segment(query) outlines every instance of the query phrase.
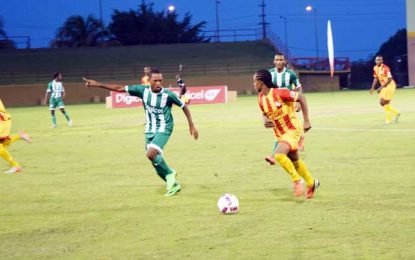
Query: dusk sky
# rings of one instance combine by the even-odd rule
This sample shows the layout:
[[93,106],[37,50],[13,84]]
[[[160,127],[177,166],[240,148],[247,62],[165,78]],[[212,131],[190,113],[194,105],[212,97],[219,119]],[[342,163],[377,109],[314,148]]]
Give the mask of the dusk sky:
[[[273,0],[265,0],[266,7],[265,14],[270,27],[279,37],[281,42],[285,43],[284,19],[280,17],[284,15],[287,26],[287,39],[289,50],[294,56],[301,57],[315,56],[316,50],[314,14],[305,10],[306,5],[312,5],[316,11],[318,39],[320,56],[327,56],[326,35],[326,26],[328,18],[332,22],[335,50],[335,56],[340,57],[349,57],[353,60],[364,59],[378,50],[381,44],[400,29],[406,27],[405,0]],[[56,29],[60,27],[70,15],[81,15],[85,17],[90,13],[99,19],[99,0],[0,0],[0,16],[3,21],[6,33],[10,36],[30,36],[33,49],[47,47],[55,35]],[[260,0],[241,0],[237,1],[221,0],[219,6],[219,21],[220,29],[260,29]],[[186,0],[154,0],[146,3],[154,2],[154,11],[166,10],[170,4],[174,5],[181,18],[187,12],[191,13],[193,24],[202,21],[208,22],[204,30],[212,30],[216,29],[215,0],[192,1]],[[106,26],[110,22],[112,11],[116,9],[123,11],[137,8],[141,0],[101,0],[103,9],[103,19]]]

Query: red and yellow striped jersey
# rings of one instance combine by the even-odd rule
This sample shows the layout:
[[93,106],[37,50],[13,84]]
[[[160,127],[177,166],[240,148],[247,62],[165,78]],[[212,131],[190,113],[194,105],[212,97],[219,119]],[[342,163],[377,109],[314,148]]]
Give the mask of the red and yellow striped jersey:
[[293,104],[297,99],[299,94],[297,92],[282,88],[272,88],[267,95],[259,93],[258,98],[258,102],[261,110],[266,117],[274,121],[275,125],[274,130],[276,136],[278,137],[284,134],[288,131],[293,130],[302,130],[302,125],[296,114]]
[[8,114],[1,99],[0,100],[0,121],[5,121],[10,119],[10,114]]
[[[391,71],[390,73],[390,68],[386,65],[385,64],[381,64],[380,66],[375,65],[373,69],[373,77],[377,78],[381,84],[384,84],[387,80],[388,78],[392,78]],[[395,84],[393,78],[390,84]]]

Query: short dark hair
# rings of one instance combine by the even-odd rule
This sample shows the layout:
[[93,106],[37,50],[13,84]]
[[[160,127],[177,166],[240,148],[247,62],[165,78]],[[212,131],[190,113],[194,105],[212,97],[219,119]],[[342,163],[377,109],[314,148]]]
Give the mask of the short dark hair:
[[53,75],[53,79],[55,79],[62,73],[59,72],[55,72]]
[[161,73],[160,69],[156,68],[151,68],[150,73],[151,74],[160,74]]
[[256,75],[257,80],[261,80],[268,88],[272,88],[276,86],[275,85],[272,81],[272,76],[270,72],[267,70],[264,69],[256,71],[255,75]]
[[279,52],[278,52],[273,56],[284,56],[285,59],[285,55],[283,53]]

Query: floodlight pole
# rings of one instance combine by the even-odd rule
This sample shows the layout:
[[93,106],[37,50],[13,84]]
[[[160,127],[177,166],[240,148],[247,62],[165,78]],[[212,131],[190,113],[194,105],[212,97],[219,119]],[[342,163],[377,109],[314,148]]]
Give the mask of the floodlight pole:
[[219,30],[220,32],[219,21],[219,6],[220,2],[221,1],[217,0],[215,2],[216,6],[215,4],[216,16],[216,41],[219,42],[220,42],[220,35]]

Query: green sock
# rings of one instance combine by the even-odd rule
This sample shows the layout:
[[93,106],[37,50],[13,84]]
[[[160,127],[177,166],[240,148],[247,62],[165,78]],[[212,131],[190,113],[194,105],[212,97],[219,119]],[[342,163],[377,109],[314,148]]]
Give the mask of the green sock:
[[52,121],[53,125],[56,125],[56,116],[52,116]]
[[171,174],[172,172],[171,168],[169,167],[163,158],[160,154],[158,154],[152,164],[154,168],[155,168],[158,175],[165,181],[166,181],[166,175]]
[[69,115],[65,112],[63,113],[64,115],[68,122],[69,120],[70,122],[70,118]]

